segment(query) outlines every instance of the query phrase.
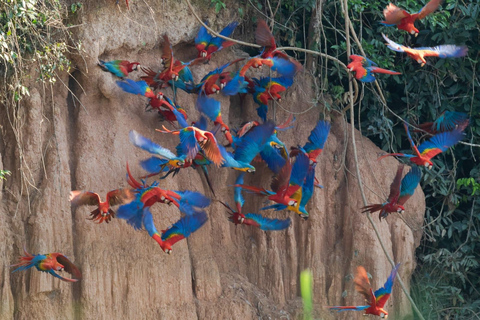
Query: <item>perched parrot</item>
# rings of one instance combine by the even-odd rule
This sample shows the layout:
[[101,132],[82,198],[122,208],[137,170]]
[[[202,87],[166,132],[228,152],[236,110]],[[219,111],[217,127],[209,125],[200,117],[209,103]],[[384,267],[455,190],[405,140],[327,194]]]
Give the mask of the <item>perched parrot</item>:
[[401,153],[393,153],[384,155],[378,158],[378,161],[388,156],[397,156],[409,158],[412,163],[431,169],[433,166],[431,159],[435,156],[445,151],[460,141],[464,137],[463,130],[465,128],[458,128],[454,130],[440,133],[434,136],[429,140],[424,142],[417,148],[409,132],[408,124],[404,121],[404,125],[408,139],[415,154],[414,155]]
[[428,15],[435,11],[439,6],[443,0],[431,0],[417,13],[411,14],[406,11],[398,7],[391,3],[384,9],[383,13],[385,17],[385,21],[380,22],[387,26],[392,26],[396,25],[399,30],[404,30],[413,35],[418,36],[419,30],[415,28],[414,23],[417,19],[420,20],[424,18]]
[[419,63],[423,67],[426,63],[425,57],[432,56],[442,58],[456,58],[466,56],[468,52],[468,48],[466,46],[446,45],[442,45],[434,47],[430,47],[412,48],[397,44],[391,40],[383,34],[382,35],[387,42],[387,47],[394,51],[399,52],[404,52],[413,59]]
[[[35,266],[36,269],[40,271],[46,272],[64,281],[69,282],[76,282],[82,279],[82,275],[79,269],[64,255],[60,253],[53,253],[33,255],[27,252],[24,247],[24,256],[20,256],[20,262],[17,264],[11,265],[11,267],[18,267],[11,273],[18,271],[22,271],[27,270]],[[60,276],[54,271],[65,271],[71,274],[75,278],[73,279]]]
[[389,70],[383,69],[378,67],[377,64],[367,58],[361,56],[355,55],[350,55],[349,59],[353,61],[347,65],[347,69],[351,72],[355,72],[355,78],[363,82],[372,82],[376,80],[374,73],[379,73],[395,75],[400,75],[401,73]]
[[116,81],[117,85],[124,91],[135,95],[142,95],[148,98],[156,98],[155,94],[150,88],[146,82],[142,80],[138,81],[134,81],[130,79],[125,79],[125,81]]
[[122,204],[132,201],[135,197],[132,190],[124,188],[125,189],[118,189],[107,192],[106,201],[102,202],[99,194],[93,192],[76,190],[70,192],[70,200],[73,207],[86,205],[91,206],[97,206],[97,208],[90,213],[90,220],[97,221],[100,223],[104,222],[108,223],[111,219],[115,217],[115,212],[109,207]]
[[[206,28],[202,25],[195,39],[195,46],[198,51],[198,57],[201,58],[207,59],[209,62],[212,54],[235,44],[233,41],[228,41],[218,37],[212,37],[208,32]],[[230,37],[234,30],[238,26],[238,22],[232,22],[223,29],[219,34],[226,37]],[[207,22],[205,24],[209,25]]]
[[404,205],[407,200],[412,196],[421,179],[421,170],[416,166],[411,169],[407,175],[402,179],[404,164],[399,164],[396,175],[390,187],[390,193],[386,202],[382,204],[375,204],[364,207],[362,213],[368,212],[373,213],[380,210],[379,219],[386,218],[389,213],[397,212],[398,213],[404,214],[405,210]]
[[109,72],[122,79],[125,77],[127,77],[130,72],[137,71],[141,65],[137,62],[130,62],[126,60],[115,60],[106,62],[102,60],[98,60],[100,61],[96,64],[104,71]]
[[264,47],[263,51],[261,52],[260,57],[265,59],[268,58],[272,58],[277,57],[289,61],[295,65],[295,72],[301,70],[303,66],[299,62],[282,52],[278,51],[275,40],[271,31],[267,24],[264,20],[259,20],[257,24],[257,28],[255,34],[256,43]]
[[181,153],[187,156],[187,159],[193,160],[196,156],[199,150],[202,149],[209,160],[216,165],[219,166],[224,162],[224,160],[215,137],[211,132],[203,130],[193,126],[189,126],[177,131],[171,131],[163,127],[164,130],[155,129],[158,131],[164,133],[169,133],[180,136],[180,145],[176,147]]
[[379,316],[382,318],[388,318],[388,312],[383,309],[392,292],[392,290],[397,273],[400,264],[397,264],[393,269],[384,286],[374,292],[370,284],[366,270],[361,266],[357,267],[357,271],[354,279],[355,289],[363,295],[369,304],[361,306],[338,306],[330,307],[331,310],[344,311],[348,310],[355,311],[364,311],[365,316],[369,314]]
[[[466,113],[459,112],[445,111],[440,116],[435,122],[430,122],[417,125],[418,128],[431,134],[435,134],[443,132],[450,131],[460,128],[462,131],[469,123],[469,119]],[[419,132],[420,130],[415,129],[414,132]]]

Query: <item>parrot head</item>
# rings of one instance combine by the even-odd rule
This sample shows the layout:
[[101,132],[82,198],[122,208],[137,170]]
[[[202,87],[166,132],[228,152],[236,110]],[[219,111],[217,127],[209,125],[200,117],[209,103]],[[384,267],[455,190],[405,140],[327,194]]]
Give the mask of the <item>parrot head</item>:
[[429,160],[425,160],[424,165],[424,167],[430,170],[432,169],[433,165],[433,163]]
[[181,168],[185,166],[185,161],[181,159],[170,159],[166,164],[172,167],[177,168]]
[[108,202],[100,202],[99,205],[99,210],[102,216],[104,217],[109,215],[109,206]]
[[413,26],[412,27],[411,31],[410,29],[410,34],[415,36],[416,37],[418,36],[419,32],[419,30]]
[[247,164],[243,167],[239,167],[233,168],[239,171],[250,173],[252,173],[256,171],[255,167],[251,166],[253,165]]
[[205,50],[201,50],[199,53],[199,57],[202,58],[206,58],[207,56],[207,51]]
[[233,211],[228,214],[230,214],[229,219],[232,222],[236,225],[239,224],[243,224],[245,220],[245,216],[242,214],[238,212],[233,212]]
[[163,242],[161,246],[162,249],[165,253],[170,254],[171,254],[172,250],[172,248],[170,244]]
[[398,205],[397,212],[397,213],[404,214],[405,210],[404,206],[400,205]]
[[136,62],[132,62],[134,63],[130,63],[129,68],[129,72],[133,71],[137,71],[140,67],[140,63]]
[[384,319],[387,319],[388,317],[388,312],[383,309],[384,308],[379,308],[378,311],[377,315]]

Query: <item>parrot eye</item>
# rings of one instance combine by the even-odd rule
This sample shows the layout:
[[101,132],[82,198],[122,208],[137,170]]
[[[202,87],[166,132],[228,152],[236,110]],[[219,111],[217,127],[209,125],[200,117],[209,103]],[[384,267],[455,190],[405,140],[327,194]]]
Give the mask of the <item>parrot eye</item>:
[[226,128],[224,127],[222,127],[221,130],[222,132],[226,132]]
[[254,171],[251,169],[247,169],[247,173],[252,173]]
[[283,100],[280,98],[279,97],[277,101],[280,102]]
[[220,88],[223,89],[225,87],[225,83],[221,82],[220,84]]
[[311,166],[314,162],[312,159],[310,159],[309,163]]
[[381,313],[380,316],[381,318],[385,318],[385,314],[383,313]]
[[169,204],[171,201],[169,199],[165,199],[165,203]]
[[161,198],[161,201],[164,201],[166,199],[165,196],[161,196],[160,200]]
[[239,219],[241,224],[243,224],[245,219],[243,217],[239,217],[241,218]]
[[403,214],[406,212],[403,210],[402,209],[400,213]]
[[426,168],[430,168],[428,167],[430,166],[428,162],[425,162],[424,165]]

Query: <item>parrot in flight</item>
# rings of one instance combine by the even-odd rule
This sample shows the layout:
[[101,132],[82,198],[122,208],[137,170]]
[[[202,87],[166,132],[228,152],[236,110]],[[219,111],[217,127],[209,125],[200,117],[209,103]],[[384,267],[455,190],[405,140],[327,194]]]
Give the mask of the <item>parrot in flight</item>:
[[137,71],[140,67],[140,63],[136,62],[130,62],[126,60],[114,60],[106,62],[102,60],[98,60],[100,61],[96,64],[104,71],[109,72],[122,79],[128,76],[130,72]]
[[284,77],[274,78],[267,77],[263,77],[259,80],[253,77],[252,80],[254,85],[252,94],[254,100],[259,106],[257,109],[257,113],[262,120],[266,121],[267,114],[268,110],[268,101],[273,100],[281,102],[281,97],[279,93],[284,91],[288,88],[293,84],[293,79]]
[[468,48],[466,46],[446,45],[442,45],[434,47],[428,47],[412,48],[401,45],[394,42],[387,37],[382,33],[383,38],[387,41],[387,47],[394,51],[399,52],[404,52],[414,60],[418,62],[423,67],[426,63],[425,57],[434,56],[432,57],[447,58],[457,58],[461,57],[466,56],[468,52]]
[[125,81],[116,81],[117,85],[124,91],[135,95],[142,95],[146,97],[151,99],[156,98],[155,94],[144,80],[136,81],[129,79],[125,79]]
[[230,128],[223,121],[221,114],[221,104],[220,102],[201,93],[200,94],[197,99],[196,105],[198,110],[203,114],[207,116],[211,121],[213,121],[215,126],[220,125],[222,133],[223,133],[230,144],[233,142],[231,133],[230,132]]
[[380,22],[387,26],[392,26],[396,25],[399,30],[404,30],[413,35],[418,36],[419,31],[414,25],[414,21],[422,19],[436,10],[439,6],[443,0],[430,0],[418,13],[410,14],[406,10],[402,9],[391,3],[384,9],[383,13],[385,17],[385,21]]
[[[195,46],[198,51],[198,58],[203,58],[207,60],[205,61],[210,61],[212,54],[217,52],[223,49],[231,46],[235,44],[235,42],[225,40],[219,37],[214,37],[209,34],[206,28],[202,25],[195,39]],[[223,29],[219,34],[226,37],[230,37],[234,30],[238,26],[239,22],[232,22]],[[207,21],[204,23],[208,25]]]
[[353,61],[347,65],[347,69],[351,72],[355,72],[355,78],[362,82],[371,82],[376,81],[374,73],[379,73],[395,75],[400,75],[400,72],[393,71],[385,69],[379,68],[376,63],[367,58],[361,56],[355,55],[350,55],[349,59]]
[[115,212],[109,207],[111,206],[120,205],[131,201],[136,197],[131,189],[122,188],[120,189],[116,189],[108,192],[106,196],[106,201],[102,202],[99,194],[93,192],[76,190],[70,192],[70,200],[73,207],[86,205],[91,206],[97,206],[97,208],[90,213],[90,220],[97,221],[100,223],[104,222],[108,223],[111,219],[115,217]]
[[390,193],[386,202],[382,204],[375,204],[364,207],[362,213],[368,212],[373,213],[380,210],[379,219],[386,218],[389,213],[397,212],[398,213],[404,214],[405,210],[404,205],[407,200],[412,196],[421,179],[421,170],[416,166],[411,169],[407,175],[402,179],[404,164],[399,164],[396,175],[390,187]]
[[383,309],[392,292],[392,290],[400,264],[398,264],[392,269],[391,273],[383,287],[373,292],[365,268],[361,266],[357,267],[356,274],[354,280],[356,290],[364,296],[368,304],[369,305],[357,306],[340,306],[328,307],[332,310],[341,311],[351,310],[352,311],[363,311],[365,316],[369,314],[379,316],[386,319],[388,318],[388,312]]
[[469,124],[469,119],[467,114],[460,112],[444,111],[436,121],[430,122],[417,125],[420,130],[415,129],[414,132],[418,132],[422,130],[434,135],[435,134],[443,132],[450,131],[454,130],[458,128],[463,129]]
[[378,158],[378,161],[388,156],[397,156],[409,158],[412,163],[431,169],[433,166],[432,158],[458,143],[464,136],[463,132],[464,128],[457,128],[454,130],[440,133],[434,136],[429,140],[424,142],[417,148],[410,134],[407,122],[404,122],[405,130],[412,149],[415,153],[414,155],[401,153],[392,153],[384,155]]
[[[24,247],[24,256],[21,256],[19,263],[10,266],[13,267],[18,267],[11,272],[22,271],[27,270],[33,267],[40,271],[46,272],[50,274],[55,277],[67,282],[76,282],[82,279],[82,275],[79,269],[64,255],[60,253],[53,253],[33,255],[27,252]],[[67,278],[63,277],[56,273],[56,271],[65,271],[71,274],[75,278]]]

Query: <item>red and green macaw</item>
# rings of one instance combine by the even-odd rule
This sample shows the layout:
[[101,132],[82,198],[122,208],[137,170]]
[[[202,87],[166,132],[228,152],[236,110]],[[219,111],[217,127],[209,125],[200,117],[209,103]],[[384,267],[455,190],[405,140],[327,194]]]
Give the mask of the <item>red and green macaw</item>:
[[409,47],[404,46],[396,43],[391,40],[383,34],[382,35],[387,42],[387,47],[394,51],[399,52],[404,52],[414,60],[421,64],[422,68],[426,63],[425,57],[432,56],[442,58],[457,58],[461,57],[466,56],[468,52],[468,48],[466,46],[446,45],[442,45],[434,47],[423,47],[414,49]]
[[211,132],[203,130],[193,126],[189,126],[177,131],[170,131],[163,126],[163,130],[155,129],[158,131],[164,133],[169,133],[180,136],[180,143],[177,149],[181,154],[186,155],[187,159],[193,160],[196,156],[200,148],[205,152],[206,157],[216,165],[219,166],[224,162],[219,146],[215,137]]
[[411,169],[407,175],[402,179],[404,164],[399,164],[396,175],[390,187],[390,193],[386,202],[382,204],[374,204],[363,207],[362,213],[368,212],[373,213],[379,211],[379,219],[386,218],[389,213],[397,212],[398,213],[404,214],[405,210],[404,204],[413,194],[421,179],[421,170],[416,166]]
[[[64,255],[60,253],[55,253],[41,254],[33,255],[27,252],[24,247],[24,256],[20,256],[20,262],[10,266],[13,267],[18,267],[11,273],[18,271],[22,271],[27,270],[33,267],[40,271],[46,272],[50,274],[55,277],[67,282],[76,282],[82,279],[82,275],[79,269]],[[56,273],[56,271],[65,271],[71,274],[74,278],[72,279],[63,277]]]
[[[444,111],[436,121],[430,122],[417,125],[418,128],[433,135],[439,133],[447,131],[452,131],[458,128],[462,130],[469,124],[469,119],[467,114],[460,112]],[[414,132],[419,132],[420,130],[415,129]]]
[[141,95],[151,99],[156,98],[156,95],[144,80],[136,81],[134,81],[130,79],[125,79],[125,81],[116,81],[117,85],[124,91],[135,95]]
[[358,306],[340,306],[328,307],[332,310],[343,311],[363,311],[365,316],[369,314],[379,316],[382,318],[388,318],[388,312],[383,309],[392,292],[392,290],[400,264],[397,264],[393,269],[384,286],[374,292],[370,284],[366,270],[361,266],[357,267],[357,271],[354,280],[356,290],[364,296],[368,305]]
[[174,109],[182,114],[184,119],[187,120],[187,115],[184,109],[179,106],[174,104],[172,100],[165,96],[160,92],[153,98],[149,99],[149,104],[153,110],[157,110],[157,111],[163,118],[163,119],[168,121],[173,124],[174,121],[177,121],[177,117],[175,113]]
[[385,17],[385,21],[380,22],[387,26],[392,26],[396,25],[399,30],[404,30],[413,35],[418,36],[419,30],[415,28],[414,24],[416,20],[420,20],[424,18],[428,15],[435,11],[439,6],[443,0],[430,0],[418,13],[410,14],[405,10],[398,7],[391,3],[384,9],[383,13]]
[[80,191],[76,190],[70,192],[70,200],[73,207],[86,205],[89,206],[97,206],[97,208],[90,213],[90,220],[97,221],[100,223],[104,222],[108,223],[111,219],[115,217],[115,212],[109,207],[122,204],[132,201],[135,197],[131,189],[122,188],[124,189],[116,189],[108,192],[106,196],[106,201],[102,202],[99,194],[88,191]]
[[350,55],[349,59],[353,61],[347,65],[347,69],[351,72],[355,72],[355,78],[363,82],[372,82],[376,80],[374,73],[380,73],[394,75],[400,75],[401,73],[385,69],[379,68],[376,63],[367,58],[361,56],[355,55]]
[[[235,44],[233,41],[228,41],[218,37],[214,37],[209,34],[206,28],[202,25],[195,39],[195,46],[198,51],[198,57],[206,59],[208,62],[211,58],[211,55],[223,49],[231,46]],[[219,34],[226,37],[230,37],[234,30],[238,26],[238,22],[232,22],[223,29]],[[207,21],[204,23],[208,25]]]
[[102,60],[98,60],[100,61],[96,64],[104,71],[109,72],[122,79],[128,76],[130,72],[136,71],[140,68],[140,63],[136,62],[130,62],[126,60],[115,60],[106,62]]
[[401,153],[392,153],[384,155],[378,158],[378,161],[388,156],[397,156],[409,158],[412,163],[431,169],[433,166],[432,158],[458,143],[464,137],[463,130],[465,128],[458,128],[454,130],[440,133],[434,136],[429,140],[424,142],[417,148],[410,134],[407,122],[404,122],[404,126],[407,134],[408,139],[415,154],[414,155]]

